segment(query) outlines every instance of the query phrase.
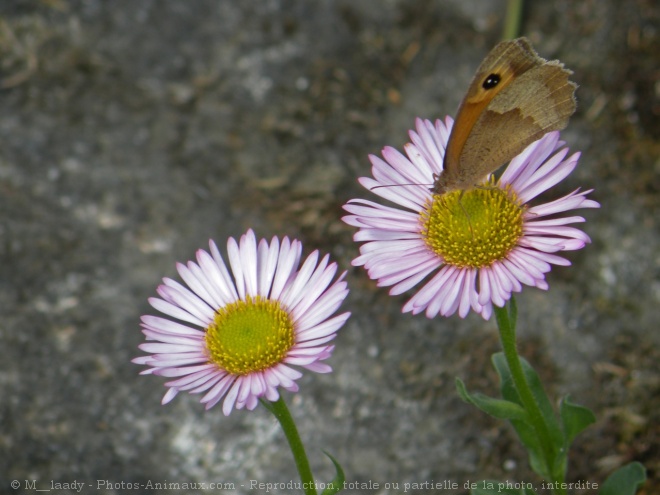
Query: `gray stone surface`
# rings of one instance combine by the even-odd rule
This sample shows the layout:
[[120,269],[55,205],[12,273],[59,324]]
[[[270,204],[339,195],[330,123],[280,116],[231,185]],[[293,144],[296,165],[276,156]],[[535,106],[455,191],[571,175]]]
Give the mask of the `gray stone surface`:
[[[330,375],[303,377],[300,394],[286,396],[304,438],[318,479],[330,480],[333,469],[319,449],[327,449],[343,463],[349,481],[380,483],[380,488],[346,493],[402,493],[404,482],[463,482],[488,477],[535,481],[509,428],[463,404],[454,391],[454,376],[461,376],[472,389],[493,393],[496,381],[488,359],[498,348],[495,324],[476,317],[429,320],[399,313],[405,297],[390,297],[349,262],[357,253],[350,228],[340,222],[342,203],[364,194],[355,178],[369,173],[368,155],[387,145],[402,147],[416,116],[435,119],[454,112],[477,64],[500,35],[505,1],[294,1],[0,0],[0,358],[0,493],[12,493],[9,482],[35,480],[41,489],[75,480],[86,483],[82,493],[126,493],[117,483],[218,482],[235,485],[219,493],[252,494],[249,481],[280,482],[298,478],[280,430],[265,410],[235,412],[226,419],[218,408],[205,413],[196,396],[182,395],[163,408],[164,379],[137,376],[140,368],[130,363],[142,338],[137,324],[162,276],[175,276],[174,262],[187,260],[212,237],[221,245],[251,227],[262,237],[290,235],[304,241],[307,252],[319,247],[349,270],[350,293],[346,306],[354,315],[339,335]],[[578,111],[563,135],[572,149],[584,152],[578,170],[551,193],[554,197],[578,187],[591,188],[603,208],[583,212],[594,244],[569,256],[574,266],[552,271],[549,292],[527,289],[519,298],[521,352],[537,366],[554,398],[567,393],[595,410],[600,421],[577,442],[570,478],[601,482],[611,469],[636,458],[652,469],[646,494],[657,493],[659,388],[658,175],[659,169],[658,6],[645,0],[584,2],[528,2],[523,29],[544,57],[564,60],[580,86]],[[421,493],[465,493],[460,490],[417,490]],[[400,482],[400,490],[385,490],[386,482]],[[97,479],[116,486],[97,489]],[[140,489],[131,493],[177,493]]]

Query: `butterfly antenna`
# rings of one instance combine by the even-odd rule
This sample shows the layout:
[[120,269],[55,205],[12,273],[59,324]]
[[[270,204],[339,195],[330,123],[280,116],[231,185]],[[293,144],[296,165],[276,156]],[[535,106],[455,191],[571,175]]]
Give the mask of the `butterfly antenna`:
[[406,186],[418,186],[431,187],[431,185],[415,183],[402,183],[404,184],[399,184],[381,185],[375,186],[370,188],[369,190],[372,191],[379,188],[391,187]]

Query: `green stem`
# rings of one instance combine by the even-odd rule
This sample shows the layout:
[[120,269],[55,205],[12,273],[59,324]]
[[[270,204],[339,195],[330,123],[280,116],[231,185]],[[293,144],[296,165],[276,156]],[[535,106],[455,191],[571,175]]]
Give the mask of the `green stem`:
[[[553,473],[553,463],[555,456],[553,451],[550,431],[537,402],[528,383],[523,370],[517,350],[515,327],[515,301],[512,296],[510,303],[502,308],[493,305],[499,329],[500,339],[505,357],[517,392],[524,408],[527,412],[531,423],[540,441],[546,468],[546,472],[553,482],[559,481],[560,485],[565,480],[555,480]],[[565,489],[559,488],[552,493],[567,494]],[[511,314],[508,312],[511,307]]]
[[516,38],[519,34],[521,20],[523,7],[523,0],[508,0],[505,18],[505,23],[503,35],[503,40],[508,40]]
[[304,447],[299,435],[297,428],[286,404],[280,394],[279,400],[272,402],[264,399],[260,399],[261,403],[273,414],[281,425],[290,447],[299,473],[304,491],[305,495],[317,495],[315,483]]

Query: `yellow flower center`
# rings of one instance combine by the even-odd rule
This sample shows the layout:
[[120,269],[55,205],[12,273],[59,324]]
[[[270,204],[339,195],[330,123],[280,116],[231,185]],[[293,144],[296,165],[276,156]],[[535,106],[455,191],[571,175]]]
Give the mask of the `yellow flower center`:
[[220,309],[215,314],[214,321],[206,330],[205,340],[211,361],[234,375],[243,375],[270,368],[283,360],[294,343],[294,325],[288,312],[284,310],[278,301],[264,299],[259,296],[254,297],[247,296],[246,300],[239,300]]
[[483,187],[464,191],[454,191],[441,195],[434,195],[420,215],[422,226],[422,233],[428,246],[448,264],[462,268],[467,267],[482,268],[506,257],[516,245],[523,232],[523,218],[524,208],[513,191],[500,189],[492,181]]

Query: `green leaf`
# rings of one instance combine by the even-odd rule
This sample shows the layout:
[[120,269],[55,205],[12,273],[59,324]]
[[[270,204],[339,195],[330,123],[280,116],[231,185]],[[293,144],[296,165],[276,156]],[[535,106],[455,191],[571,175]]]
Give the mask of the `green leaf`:
[[[543,478],[551,478],[550,473],[546,472],[542,449],[535,430],[532,425],[525,421],[512,419],[511,423],[528,453],[530,467]],[[503,353],[497,353],[492,356],[492,361],[496,369],[500,379],[500,385],[502,396],[510,401],[519,404],[522,408],[522,403],[515,387],[507,362]]]
[[[522,357],[520,357],[521,364],[527,381],[534,397],[539,407],[552,436],[558,448],[563,444],[563,435],[555,415],[553,407],[544,390],[538,375],[529,363]],[[493,355],[492,360],[495,366],[501,381],[501,390],[504,398],[522,405],[522,403],[515,388],[504,354],[500,352]]]
[[[527,361],[520,357],[523,372],[547,426],[553,443],[553,450],[557,458],[553,464],[552,473],[546,472],[545,464],[543,456],[543,450],[534,427],[528,422],[523,420],[511,419],[511,423],[528,452],[530,465],[534,471],[544,478],[553,479],[558,469],[560,472],[565,462],[559,458],[563,455],[564,436],[556,417],[550,401],[544,391],[538,375]],[[501,392],[504,399],[523,406],[516,389],[504,354],[500,352],[493,355],[492,360],[500,379]]]
[[560,409],[560,414],[564,439],[563,445],[556,453],[552,469],[554,479],[565,479],[567,467],[569,447],[575,437],[588,426],[594,423],[596,419],[592,411],[585,407],[575,404],[570,401],[570,397],[566,396],[561,402]]
[[529,462],[532,469],[543,478],[551,478],[551,473],[546,472],[543,450],[535,429],[527,422],[516,420],[510,420],[513,427],[528,452]]
[[525,485],[531,486],[531,483],[517,483],[520,488],[512,488],[516,486],[516,482],[506,481],[504,482],[492,480],[484,480],[476,483],[477,488],[472,488],[470,492],[473,495],[537,495],[532,488],[527,488]]
[[646,471],[643,465],[638,462],[632,462],[618,469],[607,478],[599,491],[599,495],[634,495],[646,480]]
[[570,402],[570,397],[568,396],[562,400],[560,408],[560,413],[565,439],[565,447],[568,448],[576,436],[591,424],[595,423],[596,418],[593,412],[588,408]]
[[326,456],[331,460],[334,465],[336,471],[336,475],[334,479],[328,484],[322,493],[322,495],[331,495],[337,493],[343,489],[345,479],[345,475],[343,470],[341,466],[338,462],[332,455],[325,451],[323,451]]
[[565,480],[566,476],[568,461],[568,450],[563,448],[556,453],[552,468],[553,479],[558,480]]
[[463,382],[459,378],[455,378],[456,386],[459,396],[466,402],[472,404],[482,411],[499,419],[519,419],[524,420],[527,416],[525,410],[519,404],[505,400],[492,398],[480,393],[469,394]]

